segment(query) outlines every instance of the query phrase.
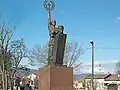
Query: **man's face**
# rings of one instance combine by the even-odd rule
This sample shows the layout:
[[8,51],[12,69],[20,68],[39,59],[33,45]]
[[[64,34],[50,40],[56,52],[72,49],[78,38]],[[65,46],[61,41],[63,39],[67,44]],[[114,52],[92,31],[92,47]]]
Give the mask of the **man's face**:
[[52,22],[53,27],[54,26],[56,25],[56,21],[54,19]]
[[63,29],[60,25],[59,30],[63,30]]
[[62,26],[58,26],[58,29],[62,34],[63,32],[64,27]]

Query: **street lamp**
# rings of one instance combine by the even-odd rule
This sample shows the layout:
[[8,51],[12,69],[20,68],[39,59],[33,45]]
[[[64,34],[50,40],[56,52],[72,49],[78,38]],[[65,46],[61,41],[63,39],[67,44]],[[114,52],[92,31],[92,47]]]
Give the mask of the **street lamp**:
[[91,77],[92,81],[92,90],[94,90],[94,41],[92,40],[91,39],[90,43],[92,47],[92,79]]

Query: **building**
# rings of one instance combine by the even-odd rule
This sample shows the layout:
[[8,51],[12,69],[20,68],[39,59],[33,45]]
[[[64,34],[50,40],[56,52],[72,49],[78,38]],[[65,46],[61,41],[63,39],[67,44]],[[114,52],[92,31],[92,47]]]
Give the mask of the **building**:
[[[109,78],[110,74],[95,74],[94,77],[94,89],[97,90],[105,90],[103,89],[107,87],[104,86],[104,81],[108,76]],[[90,76],[89,74],[86,78],[85,76],[84,83],[85,87],[84,85],[85,89],[86,90],[91,90],[92,86],[91,87],[92,81],[91,79],[92,77],[91,73]]]
[[77,89],[78,90],[84,90],[84,86],[83,82],[79,80],[80,81],[73,81],[73,86],[75,90]]
[[28,77],[31,81],[30,82],[30,87],[31,85],[34,89],[35,85],[35,80],[37,76],[35,76],[37,75],[33,73],[27,76],[27,79]]
[[84,74],[76,75],[74,75],[73,80],[73,86],[75,90],[84,90],[84,78],[90,74],[85,73],[87,74],[82,73]]
[[118,74],[113,74],[111,75],[107,78],[104,80],[104,84],[107,88],[107,90],[120,90],[120,75]]
[[[97,90],[120,90],[120,75],[118,74],[95,74],[94,77],[94,89]],[[83,90],[91,90],[91,84],[92,82],[91,81],[92,75],[87,75],[89,76],[85,77],[84,82],[84,87],[85,89]]]

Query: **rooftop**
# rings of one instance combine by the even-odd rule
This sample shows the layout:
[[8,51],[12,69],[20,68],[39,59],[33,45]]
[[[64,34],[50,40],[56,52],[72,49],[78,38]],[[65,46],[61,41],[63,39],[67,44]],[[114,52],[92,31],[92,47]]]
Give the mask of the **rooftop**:
[[[112,75],[110,74],[95,74],[94,77],[94,79],[103,79],[108,78],[108,76]],[[91,79],[92,78],[92,74],[91,74],[87,76],[86,75],[85,79]]]
[[105,79],[105,81],[120,81],[120,75],[118,74],[112,74],[112,75]]

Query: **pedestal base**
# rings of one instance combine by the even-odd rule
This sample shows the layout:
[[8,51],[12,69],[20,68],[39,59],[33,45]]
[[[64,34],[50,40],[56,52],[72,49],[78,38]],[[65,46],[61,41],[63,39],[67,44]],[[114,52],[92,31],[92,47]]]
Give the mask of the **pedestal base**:
[[73,68],[69,67],[45,67],[40,69],[39,84],[39,90],[73,90]]

